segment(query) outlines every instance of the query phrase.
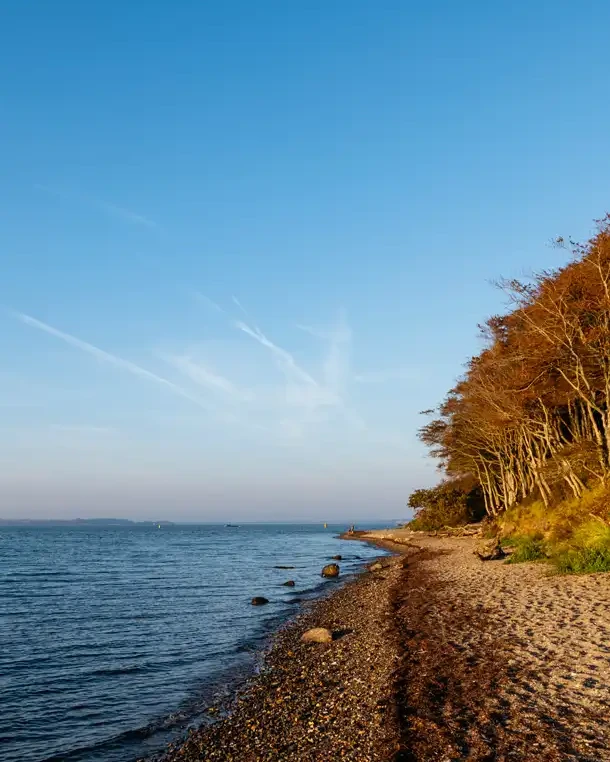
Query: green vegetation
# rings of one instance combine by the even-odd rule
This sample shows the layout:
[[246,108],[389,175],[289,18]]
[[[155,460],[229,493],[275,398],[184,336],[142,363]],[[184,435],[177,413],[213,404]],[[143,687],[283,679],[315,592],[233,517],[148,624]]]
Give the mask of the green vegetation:
[[610,571],[610,525],[599,517],[594,516],[576,528],[571,538],[563,543],[557,543],[551,560],[559,573],[586,573]]
[[528,505],[515,506],[497,521],[496,531],[502,537],[502,546],[515,549],[507,562],[516,563],[547,559],[558,573],[589,573],[610,571],[610,525],[609,520],[610,492],[598,485],[595,489],[585,492],[580,500],[568,500],[558,503],[547,510],[540,501],[534,501]]
[[585,549],[568,551],[557,556],[553,560],[554,566],[559,573],[591,573],[606,572],[610,571],[610,548],[604,549]]
[[480,491],[475,487],[468,488],[468,486],[457,482],[444,482],[434,488],[416,490],[409,498],[408,505],[415,510],[415,518],[407,524],[410,529],[415,530],[433,531],[447,527],[454,527],[480,520],[484,514],[484,508]]
[[508,563],[532,562],[547,559],[547,552],[546,545],[543,538],[529,535],[524,535],[511,538],[506,538],[510,541],[505,540],[502,544],[505,547],[512,547],[514,549],[507,562]]

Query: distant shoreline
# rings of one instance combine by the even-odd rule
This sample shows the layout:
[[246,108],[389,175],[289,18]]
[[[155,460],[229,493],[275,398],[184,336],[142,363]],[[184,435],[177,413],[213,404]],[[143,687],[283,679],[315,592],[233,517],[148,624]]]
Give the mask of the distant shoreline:
[[[315,519],[287,521],[277,520],[273,521],[269,520],[262,521],[242,520],[237,523],[228,525],[224,520],[194,521],[186,521],[180,522],[164,520],[137,520],[118,518],[84,518],[62,519],[52,518],[48,519],[30,518],[23,519],[9,518],[0,518],[0,526],[77,526],[85,525],[98,526],[186,526],[216,526],[237,528],[253,526],[276,525],[284,525],[288,526],[301,525],[306,526],[323,524],[323,522]],[[328,522],[329,527],[349,526],[349,522],[344,521]],[[347,536],[347,539],[357,539],[356,535],[352,538]],[[365,532],[370,530],[357,530],[357,532]]]
[[162,520],[156,521],[136,521],[128,519],[102,518],[97,518],[83,519],[79,518],[73,519],[4,519],[0,518],[0,526],[16,527],[21,526],[35,527],[50,526],[82,526],[80,525],[92,526],[176,526],[175,522]]

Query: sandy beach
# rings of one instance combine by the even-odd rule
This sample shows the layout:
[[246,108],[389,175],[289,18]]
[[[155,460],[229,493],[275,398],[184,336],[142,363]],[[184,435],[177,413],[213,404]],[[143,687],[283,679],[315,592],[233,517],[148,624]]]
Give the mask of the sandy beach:
[[[473,554],[474,538],[442,538],[379,530],[360,537],[389,547],[400,554],[384,560],[384,569],[364,574],[300,616],[277,636],[260,673],[247,687],[224,718],[191,734],[185,744],[169,750],[165,762],[180,760],[355,760],[392,760],[414,762],[429,760],[576,760],[583,762],[610,760],[610,732],[607,721],[610,704],[610,577],[603,575],[552,577],[546,565],[479,561]],[[332,644],[302,644],[301,633],[313,626],[329,627],[335,633]]]

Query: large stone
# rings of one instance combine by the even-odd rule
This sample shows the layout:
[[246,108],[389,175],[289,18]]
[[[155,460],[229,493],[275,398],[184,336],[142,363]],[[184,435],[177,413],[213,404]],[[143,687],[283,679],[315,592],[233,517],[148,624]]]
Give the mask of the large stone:
[[498,538],[482,541],[475,546],[474,552],[482,561],[497,560],[504,558],[506,554],[502,547]]
[[264,605],[270,602],[269,601],[269,600],[264,597],[260,596],[255,596],[257,597],[252,598],[251,603],[253,606],[257,606]]
[[325,566],[322,570],[321,575],[322,577],[333,578],[338,577],[340,572],[340,568],[338,564],[332,563]]
[[333,639],[332,632],[326,628],[318,627],[320,628],[314,628],[307,631],[300,637],[303,642],[320,643],[330,643]]
[[284,586],[294,587],[295,585],[295,581],[293,580],[289,580],[281,584]]
[[338,561],[342,560],[342,556],[340,555],[336,555],[332,557],[334,561],[335,560],[339,560]]
[[379,562],[375,562],[368,566],[369,571],[373,572],[382,570],[384,568],[383,565]]

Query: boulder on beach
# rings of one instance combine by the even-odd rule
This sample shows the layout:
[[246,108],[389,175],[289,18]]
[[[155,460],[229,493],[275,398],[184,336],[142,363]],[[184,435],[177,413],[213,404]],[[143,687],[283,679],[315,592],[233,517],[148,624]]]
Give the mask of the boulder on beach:
[[318,643],[330,643],[333,639],[332,633],[329,629],[321,627],[315,628],[306,631],[301,637],[302,642]]
[[281,584],[284,586],[294,587],[295,585],[295,581],[293,580],[289,580]]
[[337,563],[333,563],[325,566],[322,570],[321,575],[322,577],[333,578],[338,577],[340,572],[340,568]]
[[382,564],[379,562],[375,562],[368,566],[369,571],[373,572],[382,570],[384,568]]
[[342,556],[340,555],[336,555],[332,557],[334,561],[335,560],[342,560]]
[[269,600],[264,597],[260,596],[255,596],[257,597],[252,598],[251,603],[253,606],[257,606],[264,605],[270,602],[269,601]]
[[474,553],[483,561],[496,560],[504,558],[506,554],[501,545],[498,537],[494,539],[480,542],[475,546]]

